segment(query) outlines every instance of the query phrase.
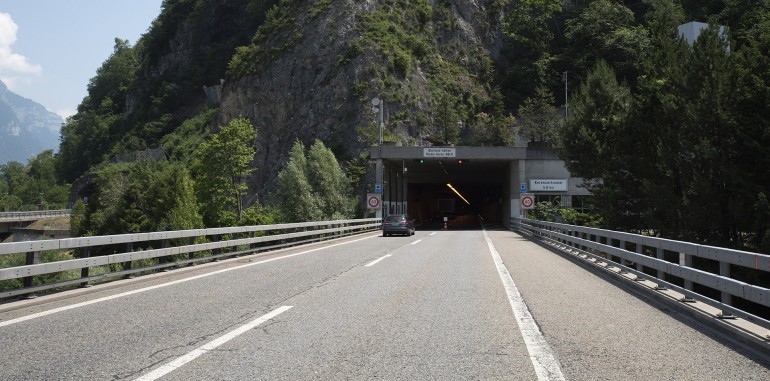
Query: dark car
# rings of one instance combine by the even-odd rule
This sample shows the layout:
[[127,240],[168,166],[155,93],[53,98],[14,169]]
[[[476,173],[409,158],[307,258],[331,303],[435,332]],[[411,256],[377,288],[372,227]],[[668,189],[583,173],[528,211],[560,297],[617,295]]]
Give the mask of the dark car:
[[383,236],[388,236],[392,234],[415,235],[415,223],[413,218],[406,214],[395,214],[387,216],[383,221]]

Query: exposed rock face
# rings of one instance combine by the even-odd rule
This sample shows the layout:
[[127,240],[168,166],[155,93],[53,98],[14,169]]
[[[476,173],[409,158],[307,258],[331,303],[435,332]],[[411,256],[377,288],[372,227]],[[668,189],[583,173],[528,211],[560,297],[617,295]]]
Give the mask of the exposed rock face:
[[[387,54],[378,46],[365,45],[361,36],[367,31],[360,25],[364,16],[373,12],[386,1],[333,0],[328,9],[315,17],[308,16],[312,1],[305,1],[297,12],[295,29],[269,36],[266,41],[269,45],[284,46],[287,39],[302,36],[297,42],[266,63],[261,63],[256,73],[224,82],[218,124],[222,125],[239,116],[248,117],[258,130],[256,170],[252,189],[262,198],[273,188],[279,171],[286,160],[291,147],[297,139],[307,146],[318,138],[334,150],[339,159],[355,157],[370,144],[359,136],[357,128],[371,125],[375,118],[370,102],[373,97],[383,97],[386,103],[384,117],[388,129],[406,143],[428,128],[403,115],[420,115],[429,120],[433,92],[438,86],[427,61],[452,62],[467,69],[471,74],[461,73],[452,78],[457,87],[480,88],[476,93],[485,93],[493,85],[475,77],[472,67],[477,54],[499,58],[500,34],[490,30],[486,14],[479,0],[454,0],[445,14],[450,18],[442,28],[430,26],[436,38],[430,41],[430,54],[421,61],[411,61],[405,76],[394,75],[395,81],[388,82],[382,75],[394,66]],[[444,1],[429,2],[434,9],[447,9]],[[361,51],[351,58],[350,48],[357,43]]]
[[58,148],[59,139],[59,129],[63,121],[60,116],[45,109],[45,107],[31,100],[22,97],[12,92],[0,81],[0,165],[13,160],[25,163],[34,156],[45,150]]
[[[167,6],[155,22],[149,39],[145,43],[153,45],[153,51],[158,53],[149,58],[149,64],[137,73],[136,85],[127,94],[125,115],[130,115],[142,107],[147,107],[148,100],[158,96],[164,86],[172,85],[175,89],[170,97],[178,104],[173,112],[180,122],[193,115],[201,108],[206,106],[207,98],[202,87],[218,85],[224,76],[227,64],[236,47],[248,43],[256,30],[257,26],[249,8],[250,0],[217,0],[208,2],[167,2]],[[270,1],[265,1],[265,6],[269,6]]]

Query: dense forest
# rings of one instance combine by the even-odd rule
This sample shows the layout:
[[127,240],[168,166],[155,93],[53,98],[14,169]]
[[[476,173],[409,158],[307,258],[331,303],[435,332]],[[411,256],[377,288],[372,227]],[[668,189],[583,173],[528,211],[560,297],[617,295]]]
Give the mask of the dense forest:
[[[260,0],[164,0],[161,13],[137,43],[115,39],[115,48],[88,84],[88,95],[63,127],[59,155],[49,157],[58,186],[87,181],[94,194],[88,205],[77,204],[73,228],[80,235],[336,217],[364,213],[352,206],[352,189],[361,189],[369,164],[363,152],[373,137],[367,101],[380,94],[399,101],[388,109],[386,139],[410,144],[419,138],[438,144],[511,145],[519,138],[558,149],[573,175],[591,179],[593,223],[608,228],[765,252],[770,252],[770,175],[770,14],[770,0],[413,0],[344,1]],[[307,101],[310,117],[288,126],[257,101],[241,102],[242,94],[254,94],[268,86],[292,88],[270,64],[284,68],[302,64],[286,81],[302,81],[309,70],[320,74],[307,79],[314,92]],[[62,196],[38,192],[34,199],[21,201],[6,190],[18,188],[18,177],[35,178],[42,156],[27,164],[11,163],[1,168],[2,210],[39,204],[62,205]],[[151,148],[163,148],[164,161],[115,162],[115,157]],[[676,26],[692,21],[710,24],[691,45],[681,39]],[[327,99],[339,100],[338,118],[316,118],[323,111],[311,109]],[[300,200],[281,197],[281,184],[306,190]],[[318,201],[313,189],[333,189],[334,199]],[[202,87],[220,90],[222,103],[210,102]],[[314,170],[333,174],[334,184],[311,183],[320,178]],[[342,54],[321,54],[338,46]],[[258,162],[253,155],[269,157]]]

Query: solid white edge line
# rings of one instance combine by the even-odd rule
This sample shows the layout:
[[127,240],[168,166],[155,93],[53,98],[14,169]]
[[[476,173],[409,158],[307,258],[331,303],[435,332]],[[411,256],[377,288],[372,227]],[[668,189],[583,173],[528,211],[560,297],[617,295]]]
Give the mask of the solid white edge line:
[[543,335],[517,288],[507,269],[503,263],[501,258],[485,229],[484,228],[483,233],[490,252],[493,258],[499,275],[503,283],[507,296],[528,351],[531,362],[532,363],[539,381],[564,381],[565,379],[549,345]]
[[302,255],[325,249],[365,240],[376,236],[371,236],[327,246],[292,254],[225,269],[165,283],[122,293],[62,307],[57,308],[13,319],[5,321],[0,321],[0,328],[14,324],[77,308],[136,294],[169,286],[206,277],[231,271],[293,257]]
[[370,267],[375,265],[381,261],[391,256],[391,254],[387,254],[365,265],[365,267]]
[[294,306],[282,306],[270,312],[225,334],[170,362],[165,364],[158,368],[140,377],[135,379],[135,381],[154,381],[194,360],[206,353],[213,350],[244,333],[285,312]]

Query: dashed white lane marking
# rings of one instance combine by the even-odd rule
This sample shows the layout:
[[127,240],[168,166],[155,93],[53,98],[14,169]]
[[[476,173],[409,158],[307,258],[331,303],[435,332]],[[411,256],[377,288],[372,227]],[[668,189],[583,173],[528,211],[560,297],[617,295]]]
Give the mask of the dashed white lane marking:
[[432,232],[434,233],[429,234],[429,236],[432,236],[436,234],[436,232]]
[[71,305],[53,309],[9,320],[5,321],[0,321],[0,328],[6,326],[22,322],[73,309],[140,293],[165,287],[198,279],[235,270],[267,263],[302,255],[329,248],[369,239],[376,236],[371,236],[322,247],[301,252],[234,267],[195,276],[135,290]]
[[387,254],[365,265],[365,267],[370,267],[375,265],[381,261],[391,256],[391,254]]
[[422,241],[422,239],[419,239],[419,240],[412,242],[411,245],[415,245]]
[[134,380],[136,381],[154,381],[196,359],[206,353],[213,350],[229,341],[275,317],[292,308],[294,306],[283,306],[276,309],[271,312],[260,317],[229,332],[222,336],[211,341],[188,353]]
[[523,337],[526,346],[532,363],[539,381],[564,381],[565,379],[549,345],[546,341],[539,327],[536,323],[510,275],[493,243],[484,229],[483,233],[490,252],[494,260],[497,270],[502,281],[516,320]]

